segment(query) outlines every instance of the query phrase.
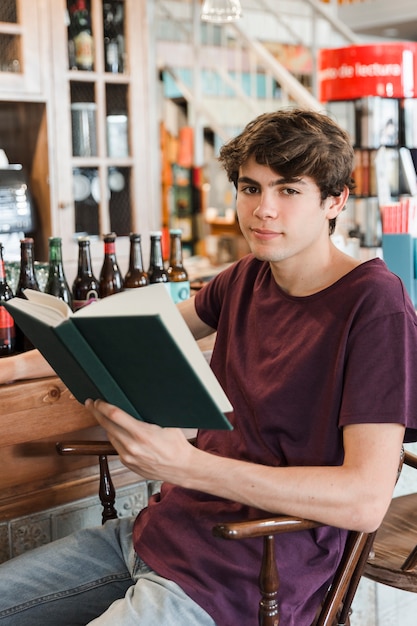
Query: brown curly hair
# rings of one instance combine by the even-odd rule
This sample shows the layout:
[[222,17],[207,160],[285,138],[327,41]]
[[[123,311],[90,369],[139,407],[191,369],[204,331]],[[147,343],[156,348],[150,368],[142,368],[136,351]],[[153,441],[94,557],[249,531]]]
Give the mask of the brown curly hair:
[[[326,114],[308,110],[291,108],[262,114],[250,122],[239,135],[227,142],[220,150],[219,160],[225,169],[229,179],[237,187],[240,166],[253,156],[257,163],[267,166],[280,175],[289,179],[301,176],[310,176],[320,189],[322,201],[330,196],[338,196],[346,186],[353,191],[354,185],[352,177],[354,154],[353,148],[349,135],[334,121]],[[330,234],[334,231],[336,218],[329,221]]]

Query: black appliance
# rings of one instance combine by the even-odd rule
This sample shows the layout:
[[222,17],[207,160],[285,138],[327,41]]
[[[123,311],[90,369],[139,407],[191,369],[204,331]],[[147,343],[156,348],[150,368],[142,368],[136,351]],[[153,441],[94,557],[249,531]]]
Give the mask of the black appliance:
[[4,168],[0,168],[0,234],[13,233],[17,232],[30,233],[35,230],[35,209],[29,188],[27,179],[21,164],[12,164]]

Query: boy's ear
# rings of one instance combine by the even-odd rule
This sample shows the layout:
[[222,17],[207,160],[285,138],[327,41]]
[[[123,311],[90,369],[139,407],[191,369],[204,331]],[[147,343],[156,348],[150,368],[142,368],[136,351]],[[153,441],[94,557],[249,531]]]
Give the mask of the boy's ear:
[[349,191],[348,187],[344,187],[343,191],[339,195],[335,196],[329,196],[330,203],[328,209],[328,215],[329,219],[335,218],[344,208],[349,197]]

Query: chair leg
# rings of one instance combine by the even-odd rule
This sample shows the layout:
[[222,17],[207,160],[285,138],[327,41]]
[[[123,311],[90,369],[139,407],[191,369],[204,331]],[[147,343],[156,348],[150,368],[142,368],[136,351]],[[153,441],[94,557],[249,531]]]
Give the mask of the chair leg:
[[107,520],[116,519],[118,515],[114,505],[115,503],[115,491],[111,476],[109,469],[107,457],[106,455],[99,455],[100,477],[99,496],[103,508],[102,513],[102,523],[104,524]]
[[117,511],[114,506],[115,502],[115,489],[112,481],[107,458],[110,455],[116,455],[117,453],[111,444],[107,441],[86,441],[76,441],[56,442],[56,448],[58,453],[63,456],[97,456],[99,461],[99,468],[100,472],[99,479],[99,495],[102,506],[102,523],[104,524],[107,520],[114,519],[118,517]]
[[276,563],[274,545],[274,535],[269,535],[264,537],[264,542],[262,562],[259,578],[259,587],[262,595],[259,605],[259,626],[279,626],[279,612],[277,599],[279,584],[279,577]]

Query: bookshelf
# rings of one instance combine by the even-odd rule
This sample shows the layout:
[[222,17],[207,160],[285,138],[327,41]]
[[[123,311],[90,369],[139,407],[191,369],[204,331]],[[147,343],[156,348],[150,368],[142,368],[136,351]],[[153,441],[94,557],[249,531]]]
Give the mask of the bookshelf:
[[417,143],[417,72],[412,62],[417,52],[417,44],[410,42],[395,42],[322,50],[319,55],[320,99],[324,103],[329,114],[347,130],[351,137],[355,151],[355,162],[353,176],[356,186],[348,205],[350,234],[359,236],[362,248],[379,248],[382,244],[381,206],[414,194],[416,185]]

